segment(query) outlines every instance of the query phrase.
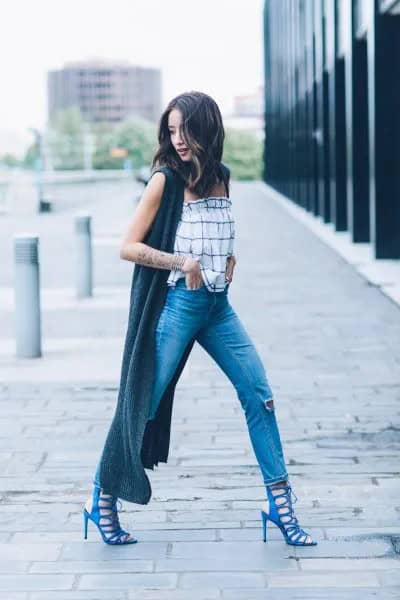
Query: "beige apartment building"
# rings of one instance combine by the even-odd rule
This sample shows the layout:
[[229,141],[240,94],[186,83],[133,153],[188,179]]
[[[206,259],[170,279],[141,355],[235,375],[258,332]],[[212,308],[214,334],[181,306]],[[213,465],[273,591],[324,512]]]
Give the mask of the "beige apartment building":
[[117,62],[98,59],[88,61],[68,62],[61,69],[49,71],[47,80],[48,88],[48,116],[50,120],[58,110],[74,106],[78,106],[85,120],[91,122],[116,122],[124,120],[132,116],[140,116],[154,122],[158,120],[161,113],[161,73],[160,69],[132,65],[128,62]]

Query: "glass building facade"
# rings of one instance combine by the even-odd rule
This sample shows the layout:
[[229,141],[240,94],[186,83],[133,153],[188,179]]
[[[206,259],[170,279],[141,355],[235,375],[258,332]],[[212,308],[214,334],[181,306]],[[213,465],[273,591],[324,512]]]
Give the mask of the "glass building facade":
[[375,258],[400,258],[400,0],[264,0],[265,82],[265,125],[264,180],[308,211],[334,226],[335,231],[348,231],[353,242],[371,242]]

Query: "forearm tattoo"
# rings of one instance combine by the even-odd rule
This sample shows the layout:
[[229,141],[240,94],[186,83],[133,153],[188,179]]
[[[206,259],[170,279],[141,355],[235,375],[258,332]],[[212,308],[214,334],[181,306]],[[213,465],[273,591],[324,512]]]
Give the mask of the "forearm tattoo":
[[186,259],[186,256],[179,255],[158,250],[146,244],[139,242],[135,244],[135,248],[132,252],[132,261],[136,263],[155,268],[166,269],[181,269]]

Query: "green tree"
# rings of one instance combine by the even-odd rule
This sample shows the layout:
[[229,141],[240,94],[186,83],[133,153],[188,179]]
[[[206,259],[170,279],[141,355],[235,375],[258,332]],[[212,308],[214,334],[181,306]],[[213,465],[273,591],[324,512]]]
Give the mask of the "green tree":
[[[133,168],[138,168],[151,163],[152,157],[156,149],[156,126],[154,123],[138,117],[128,119],[112,127],[105,124],[98,125],[94,130],[96,141],[96,149],[93,161],[95,168],[107,169],[111,168],[122,168],[126,158],[131,160]],[[126,157],[113,157],[109,154],[113,148],[124,148],[127,152]]]
[[0,157],[0,163],[1,163],[8,167],[13,167],[18,166],[22,163],[21,162],[17,157],[10,153],[6,153]]
[[33,169],[36,161],[37,159],[40,155],[40,151],[38,143],[35,140],[33,143],[29,145],[22,160],[22,166],[29,169]]
[[262,178],[262,163],[263,141],[258,138],[255,134],[232,128],[226,128],[225,134],[223,161],[227,163],[231,169],[231,177],[238,180],[250,180]]
[[59,133],[67,135],[74,135],[78,136],[81,135],[84,128],[84,120],[78,106],[74,106],[57,111],[50,121],[50,128]]
[[53,164],[55,169],[82,169],[84,166],[84,138],[85,132],[89,130],[89,126],[86,125],[78,106],[73,106],[56,112],[50,122],[48,131],[46,133],[46,139],[49,150],[51,154]]

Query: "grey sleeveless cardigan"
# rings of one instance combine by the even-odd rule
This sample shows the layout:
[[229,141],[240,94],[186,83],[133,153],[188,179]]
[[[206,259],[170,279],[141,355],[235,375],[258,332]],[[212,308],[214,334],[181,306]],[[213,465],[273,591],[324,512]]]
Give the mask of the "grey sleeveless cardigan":
[[[131,285],[128,323],[123,353],[118,396],[115,412],[102,452],[99,477],[102,488],[108,493],[134,503],[148,504],[152,493],[150,482],[144,468],[154,469],[158,462],[167,462],[169,447],[172,410],[175,388],[195,341],[191,339],[186,348],[175,372],[161,399],[154,419],[148,419],[155,368],[155,329],[166,298],[169,270],[135,264]],[[169,166],[159,166],[152,171],[151,176],[158,171],[165,172],[166,181],[160,206],[151,227],[143,241],[150,246],[168,252],[173,252],[176,232],[182,211],[184,195],[184,180]],[[229,181],[229,168],[221,163],[224,180]]]

